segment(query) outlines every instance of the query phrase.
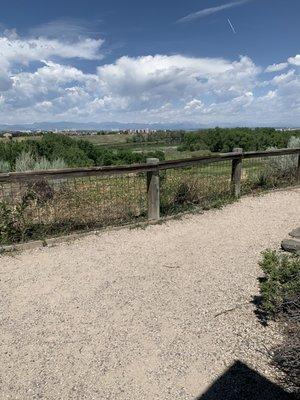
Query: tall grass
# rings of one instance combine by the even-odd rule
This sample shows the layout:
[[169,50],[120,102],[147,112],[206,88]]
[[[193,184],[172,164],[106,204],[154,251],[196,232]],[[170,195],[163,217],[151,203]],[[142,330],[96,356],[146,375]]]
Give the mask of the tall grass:
[[[64,160],[60,158],[50,161],[46,157],[36,158],[29,152],[23,151],[16,159],[14,171],[17,172],[23,172],[35,170],[39,170],[62,169],[67,167],[67,166]],[[8,162],[2,161],[0,160],[0,172],[6,172],[10,171],[10,167]]]
[[10,170],[10,166],[8,162],[6,161],[0,160],[0,172],[4,173],[5,172],[9,172]]

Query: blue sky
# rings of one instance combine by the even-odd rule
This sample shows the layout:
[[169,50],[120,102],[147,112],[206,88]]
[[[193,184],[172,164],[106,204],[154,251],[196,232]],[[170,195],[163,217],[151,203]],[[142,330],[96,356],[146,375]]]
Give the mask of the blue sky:
[[0,29],[0,123],[7,123],[68,120],[74,121],[171,122],[189,122],[213,125],[232,123],[239,125],[300,125],[300,30],[299,26],[300,0],[198,0],[174,1],[101,0],[71,1],[11,0],[1,6]]

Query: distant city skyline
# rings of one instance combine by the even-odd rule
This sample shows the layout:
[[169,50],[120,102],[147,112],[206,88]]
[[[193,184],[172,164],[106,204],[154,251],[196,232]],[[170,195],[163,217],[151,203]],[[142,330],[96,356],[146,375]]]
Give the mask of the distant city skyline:
[[0,125],[66,121],[81,123],[103,123],[109,121],[144,124],[211,126],[224,125],[267,126],[300,126],[300,31],[298,20],[300,13],[300,0],[202,0],[141,2],[136,0],[69,1],[12,0],[1,6],[0,27]]

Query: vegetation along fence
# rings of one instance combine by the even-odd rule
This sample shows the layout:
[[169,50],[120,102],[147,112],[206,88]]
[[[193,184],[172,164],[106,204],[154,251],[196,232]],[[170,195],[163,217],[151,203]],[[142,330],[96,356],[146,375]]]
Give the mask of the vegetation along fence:
[[148,159],[147,163],[138,165],[84,168],[40,171],[32,171],[21,173],[0,173],[0,244],[14,243],[78,230],[96,228],[146,220],[157,220],[162,215],[170,215],[195,208],[205,209],[223,204],[243,194],[266,188],[281,187],[300,183],[300,149],[285,149],[254,152],[244,152],[239,148],[230,153],[219,154],[197,158],[161,162],[157,159]]

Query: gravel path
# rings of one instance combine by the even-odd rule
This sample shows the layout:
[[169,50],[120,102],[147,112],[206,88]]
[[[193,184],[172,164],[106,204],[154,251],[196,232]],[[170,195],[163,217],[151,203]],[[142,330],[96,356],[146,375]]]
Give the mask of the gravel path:
[[257,278],[261,274],[257,263],[261,251],[267,247],[277,248],[282,238],[300,222],[300,188],[287,191],[270,193],[259,197],[248,197],[221,210],[211,211],[143,229],[113,231],[89,237],[67,244],[0,257],[1,288],[0,299],[0,399],[57,399],[183,400],[197,397],[235,360],[241,360],[270,379],[274,379],[274,372],[268,365],[266,349],[279,340],[273,326],[265,328],[258,323],[251,300],[258,292]]

